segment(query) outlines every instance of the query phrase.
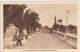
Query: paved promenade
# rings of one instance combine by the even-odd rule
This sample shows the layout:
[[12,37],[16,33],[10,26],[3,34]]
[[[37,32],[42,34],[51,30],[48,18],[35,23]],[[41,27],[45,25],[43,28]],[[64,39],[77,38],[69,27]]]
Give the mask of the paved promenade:
[[65,42],[58,38],[53,35],[49,34],[50,33],[37,32],[36,33],[36,34],[32,36],[30,37],[32,38],[30,38],[24,42],[23,41],[23,46],[15,46],[17,45],[13,46],[13,49],[74,49],[73,46],[72,46],[66,42]]

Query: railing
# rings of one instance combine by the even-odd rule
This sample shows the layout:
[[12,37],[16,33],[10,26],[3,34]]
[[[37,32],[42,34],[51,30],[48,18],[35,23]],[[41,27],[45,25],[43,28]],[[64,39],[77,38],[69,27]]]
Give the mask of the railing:
[[76,48],[77,48],[77,36],[69,33],[63,33],[59,31],[53,31],[54,34],[52,34],[56,36],[61,39],[62,39],[62,40],[67,42]]

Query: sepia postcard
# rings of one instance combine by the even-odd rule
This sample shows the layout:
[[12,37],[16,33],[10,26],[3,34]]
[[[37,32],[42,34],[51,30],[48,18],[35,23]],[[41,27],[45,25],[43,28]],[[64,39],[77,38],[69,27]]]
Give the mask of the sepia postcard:
[[26,1],[22,2],[18,1],[10,2],[6,1],[8,2],[1,2],[1,36],[0,34],[1,40],[0,38],[1,42],[1,52],[79,52],[79,46],[80,48],[79,42],[80,44],[79,39],[80,35],[79,34],[79,16],[80,18],[79,14],[80,4],[79,2],[61,2],[47,1],[41,2],[43,1]]

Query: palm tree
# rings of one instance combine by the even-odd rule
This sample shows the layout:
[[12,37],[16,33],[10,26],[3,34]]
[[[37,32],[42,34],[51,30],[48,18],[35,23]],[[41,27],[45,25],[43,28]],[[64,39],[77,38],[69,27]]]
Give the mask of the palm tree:
[[39,28],[39,23],[37,22],[41,19],[39,19],[39,14],[32,10],[31,8],[27,9],[25,13],[24,14],[24,9],[28,7],[25,5],[4,5],[3,7],[4,13],[3,11],[4,15],[4,31],[5,33],[6,29],[10,23],[13,23],[19,30],[19,32],[22,32],[22,29],[25,28],[28,30],[31,29],[29,30],[35,31],[38,26]]
[[[26,11],[24,15],[24,24],[26,25],[24,25],[28,32],[31,33],[28,31],[34,32],[33,31],[35,32],[37,27],[39,27],[39,23],[37,22],[41,19],[39,19],[39,14],[34,11],[30,9],[26,10]],[[30,29],[31,30],[29,30],[29,29]]]
[[3,11],[4,16],[3,14],[4,18],[4,33],[6,30],[7,26],[11,23],[13,23],[16,27],[20,29],[21,32],[21,30],[23,25],[21,24],[23,24],[22,21],[24,9],[28,6],[25,5],[4,5],[3,8],[4,13]]

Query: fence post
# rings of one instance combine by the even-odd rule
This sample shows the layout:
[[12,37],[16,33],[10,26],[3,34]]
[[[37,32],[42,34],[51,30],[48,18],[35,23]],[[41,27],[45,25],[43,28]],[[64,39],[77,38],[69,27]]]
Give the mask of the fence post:
[[64,40],[66,40],[67,37],[65,32],[64,36]]

